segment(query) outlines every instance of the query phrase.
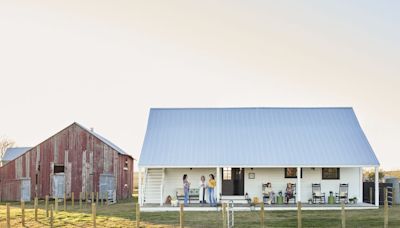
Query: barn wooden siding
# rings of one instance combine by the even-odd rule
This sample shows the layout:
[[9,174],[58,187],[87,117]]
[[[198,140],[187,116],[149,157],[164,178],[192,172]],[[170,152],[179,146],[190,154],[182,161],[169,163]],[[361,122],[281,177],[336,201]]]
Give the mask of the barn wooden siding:
[[120,153],[102,141],[85,129],[74,123],[48,139],[37,146],[32,148],[24,154],[0,168],[0,194],[1,200],[21,200],[21,182],[26,179],[30,179],[30,198],[38,197],[43,198],[47,195],[52,196],[53,192],[52,182],[53,178],[55,165],[64,165],[65,185],[64,191],[69,198],[74,191],[75,196],[79,196],[79,192],[99,192],[99,181],[101,173],[115,176],[115,189],[117,199],[124,199],[132,196],[133,188],[133,158],[128,155]]

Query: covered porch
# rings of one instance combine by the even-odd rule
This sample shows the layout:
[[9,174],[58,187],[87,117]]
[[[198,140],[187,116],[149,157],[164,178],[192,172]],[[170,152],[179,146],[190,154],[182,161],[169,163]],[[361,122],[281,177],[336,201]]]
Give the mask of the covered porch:
[[[215,194],[219,207],[211,207],[207,204],[200,204],[198,196],[191,196],[189,203],[184,210],[203,211],[219,210],[222,203],[234,202],[235,210],[259,210],[259,205],[264,202],[265,210],[297,210],[296,202],[302,202],[302,210],[339,210],[341,207],[340,202],[344,199],[337,199],[335,195],[340,194],[339,186],[344,183],[348,185],[347,194],[347,199],[356,199],[356,201],[347,201],[345,205],[346,209],[377,209],[379,204],[374,205],[362,202],[363,189],[362,184],[363,167],[347,166],[329,168],[305,166],[301,167],[199,167],[195,168],[183,167],[157,168],[139,168],[139,201],[144,211],[175,211],[180,209],[177,205],[166,203],[168,195],[174,200],[178,200],[179,204],[184,202],[178,195],[182,188],[182,174],[187,174],[192,190],[200,187],[200,177],[205,176],[207,181],[209,174],[215,175],[217,183]],[[274,194],[271,205],[265,203],[263,187],[266,183],[271,183]],[[309,202],[313,199],[313,184],[320,184],[320,190],[324,195],[325,201]],[[295,196],[286,203],[285,194],[287,183],[295,184]],[[325,169],[338,169],[337,178],[327,179]],[[379,167],[375,166],[376,178],[375,185],[377,198],[379,194],[378,183],[378,175]],[[334,203],[327,199],[334,196]],[[204,198],[208,201],[209,195]],[[277,197],[281,197],[278,203]]]

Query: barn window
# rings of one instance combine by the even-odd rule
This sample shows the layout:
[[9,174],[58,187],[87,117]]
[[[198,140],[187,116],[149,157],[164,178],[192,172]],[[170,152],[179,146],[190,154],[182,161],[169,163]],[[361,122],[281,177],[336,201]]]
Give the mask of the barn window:
[[64,173],[64,165],[54,165],[54,173]]
[[122,169],[127,170],[128,170],[128,160],[126,159],[124,164],[124,168]]
[[336,180],[340,179],[340,168],[322,168],[322,179],[329,180]]

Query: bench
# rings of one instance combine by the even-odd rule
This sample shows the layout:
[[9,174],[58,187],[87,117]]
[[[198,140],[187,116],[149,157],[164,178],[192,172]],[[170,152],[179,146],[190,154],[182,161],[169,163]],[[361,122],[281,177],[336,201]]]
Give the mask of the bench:
[[[189,198],[189,203],[191,203],[191,200],[199,200],[199,189],[197,188],[192,188],[194,189],[189,189],[189,193],[188,196],[189,194],[188,200]],[[183,188],[177,188],[176,192],[176,196],[178,200],[184,200],[184,192]]]

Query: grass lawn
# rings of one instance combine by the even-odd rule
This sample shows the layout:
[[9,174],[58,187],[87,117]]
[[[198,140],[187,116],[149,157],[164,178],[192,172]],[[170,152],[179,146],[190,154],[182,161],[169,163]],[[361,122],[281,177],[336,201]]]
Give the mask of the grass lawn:
[[[97,227],[135,227],[135,206],[133,201],[124,201],[117,204],[108,206],[99,206],[97,209]],[[79,204],[75,203],[75,209],[72,209],[69,201],[67,212],[62,211],[63,207],[62,203],[59,204],[59,212],[55,214],[54,223],[55,227],[92,227],[91,210],[89,207],[79,210]],[[352,210],[346,212],[347,218],[347,227],[383,227],[383,208],[376,210]],[[340,216],[340,211],[303,211],[303,227],[340,227],[341,223]],[[221,212],[185,212],[185,227],[222,227],[222,217]],[[159,213],[141,213],[142,222],[140,227],[178,227],[179,223],[179,212],[161,212]],[[297,224],[296,211],[273,211],[275,212],[265,211],[265,225],[269,227],[296,227]],[[252,212],[235,212],[235,227],[260,227],[260,211]],[[34,221],[34,214],[33,205],[29,203],[26,204],[26,227],[49,227],[49,220],[45,217],[44,202],[40,201],[39,219],[38,223]],[[21,227],[21,212],[19,203],[11,203],[11,223],[12,227]],[[400,227],[400,205],[389,209],[390,214],[389,227]],[[6,208],[4,201],[0,205],[0,227],[5,227]]]

